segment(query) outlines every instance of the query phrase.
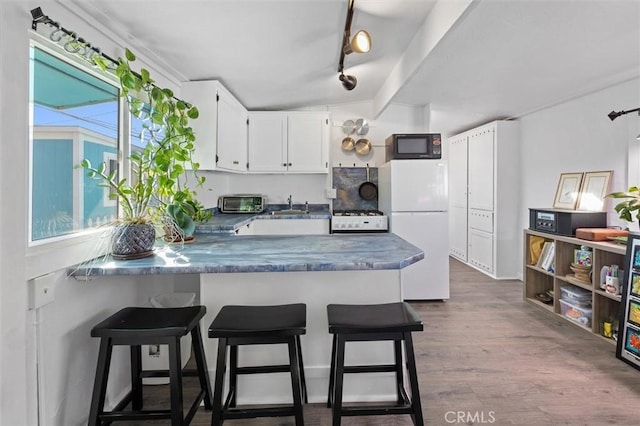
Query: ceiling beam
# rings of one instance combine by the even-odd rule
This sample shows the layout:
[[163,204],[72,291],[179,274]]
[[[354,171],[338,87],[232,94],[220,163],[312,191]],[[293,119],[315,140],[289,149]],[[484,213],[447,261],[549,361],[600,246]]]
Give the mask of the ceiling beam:
[[437,45],[460,20],[466,14],[476,6],[479,0],[459,0],[453,1],[439,0],[434,6],[393,69],[374,98],[374,115],[376,119],[386,108],[400,89],[410,80]]

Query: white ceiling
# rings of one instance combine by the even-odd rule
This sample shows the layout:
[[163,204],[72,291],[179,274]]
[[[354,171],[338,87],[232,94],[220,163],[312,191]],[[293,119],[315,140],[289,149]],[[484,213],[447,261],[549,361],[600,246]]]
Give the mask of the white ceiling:
[[[136,52],[144,54],[170,70],[181,80],[220,79],[249,110],[298,108],[307,106],[332,105],[374,99],[383,92],[390,93],[392,102],[414,105],[429,105],[432,110],[448,111],[464,118],[458,125],[461,129],[497,118],[515,117],[638,76],[640,72],[640,0],[474,0],[434,47],[420,51],[410,42],[424,25],[437,26],[437,0],[356,0],[352,30],[367,29],[374,40],[371,53],[347,55],[344,73],[357,75],[359,85],[352,91],[344,91],[338,79],[337,69],[348,0],[126,0],[72,0],[75,6],[116,33]],[[640,105],[606,105],[602,110],[635,108]],[[401,81],[391,81],[394,69]],[[465,2],[461,0],[438,0],[443,3]],[[410,63],[416,64],[415,69],[402,70]]]

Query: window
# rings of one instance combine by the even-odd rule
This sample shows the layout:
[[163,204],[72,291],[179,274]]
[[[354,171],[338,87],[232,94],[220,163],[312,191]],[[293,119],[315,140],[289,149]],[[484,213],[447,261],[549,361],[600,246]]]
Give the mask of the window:
[[38,241],[74,233],[113,221],[117,216],[117,204],[108,198],[109,190],[99,186],[100,182],[87,177],[84,170],[73,167],[86,157],[95,165],[105,162],[109,169],[116,167],[120,148],[119,97],[118,87],[90,69],[76,64],[41,46],[32,45],[30,53],[31,87],[30,99],[32,118],[30,181],[30,241]]

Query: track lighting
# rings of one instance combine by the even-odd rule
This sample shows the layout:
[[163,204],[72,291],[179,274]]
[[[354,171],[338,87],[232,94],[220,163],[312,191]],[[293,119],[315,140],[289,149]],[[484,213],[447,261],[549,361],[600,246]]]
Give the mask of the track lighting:
[[366,53],[370,51],[371,47],[371,38],[368,32],[364,30],[360,30],[352,38],[350,43],[346,44],[343,49],[343,52],[348,55],[354,52],[359,53]]
[[356,77],[351,75],[344,75],[344,63],[345,55],[348,55],[354,52],[359,53],[366,53],[370,51],[371,47],[371,37],[367,31],[363,30],[358,31],[351,39],[351,24],[353,16],[354,0],[349,0],[348,11],[345,24],[338,71],[340,73],[339,78],[344,88],[349,91],[354,89],[356,87],[357,81]]
[[349,91],[353,90],[356,86],[357,84],[357,80],[355,76],[349,75],[344,75],[342,72],[339,77],[340,82],[341,81],[344,88]]

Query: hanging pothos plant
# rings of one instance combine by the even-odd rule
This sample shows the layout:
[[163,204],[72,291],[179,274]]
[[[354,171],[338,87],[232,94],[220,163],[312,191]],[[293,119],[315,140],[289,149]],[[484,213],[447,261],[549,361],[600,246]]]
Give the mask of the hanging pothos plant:
[[145,145],[140,149],[132,149],[129,157],[131,164],[131,182],[124,178],[119,179],[116,170],[108,174],[105,163],[93,166],[86,158],[77,166],[86,169],[89,177],[100,181],[99,185],[111,189],[110,198],[119,201],[120,213],[119,224],[153,224],[162,226],[171,241],[187,237],[193,233],[194,221],[205,221],[212,216],[196,198],[196,192],[188,187],[187,170],[193,169],[197,187],[205,183],[205,177],[197,175],[199,164],[192,160],[195,136],[189,124],[189,120],[198,118],[198,109],[193,105],[175,98],[172,89],[157,87],[148,70],[142,68],[139,73],[132,71],[131,64],[137,57],[127,48],[124,58],[118,58],[117,65],[99,55],[92,56],[92,61],[104,72],[114,73],[120,81],[121,96],[125,97],[130,113],[142,122],[141,140]]

